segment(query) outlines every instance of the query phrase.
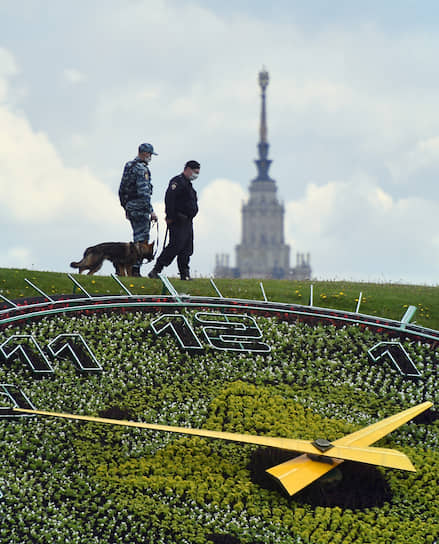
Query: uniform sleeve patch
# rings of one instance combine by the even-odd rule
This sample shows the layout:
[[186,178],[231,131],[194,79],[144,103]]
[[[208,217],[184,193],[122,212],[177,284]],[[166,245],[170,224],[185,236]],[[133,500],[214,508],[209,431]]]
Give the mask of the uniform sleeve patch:
[[177,187],[177,182],[176,184],[175,182],[171,184],[171,190],[175,190]]

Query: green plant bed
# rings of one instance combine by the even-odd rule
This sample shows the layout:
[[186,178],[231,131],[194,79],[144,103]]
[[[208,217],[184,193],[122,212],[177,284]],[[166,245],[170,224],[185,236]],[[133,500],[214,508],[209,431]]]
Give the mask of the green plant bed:
[[[405,451],[417,468],[416,474],[381,468],[370,470],[345,463],[317,485],[291,497],[257,479],[267,461],[257,447],[131,428],[38,417],[0,420],[0,491],[0,542],[17,543],[45,542],[206,543],[212,535],[240,543],[413,543],[437,543],[439,536],[439,500],[435,492],[439,477],[439,422],[436,416],[408,423],[376,444]],[[104,369],[100,372],[81,373],[66,359],[56,358],[53,373],[38,377],[21,361],[12,358],[0,365],[0,383],[17,384],[28,396],[37,408],[182,426],[310,439],[323,436],[333,440],[426,399],[438,403],[439,351],[426,343],[405,341],[403,345],[422,372],[422,380],[408,380],[388,364],[372,364],[366,351],[383,337],[355,326],[337,328],[327,325],[290,324],[259,316],[256,322],[272,351],[264,354],[220,351],[208,346],[196,352],[183,351],[172,336],[154,336],[149,327],[149,317],[139,312],[126,314],[60,316],[5,327],[1,338],[28,333],[44,346],[59,333],[81,333]]]

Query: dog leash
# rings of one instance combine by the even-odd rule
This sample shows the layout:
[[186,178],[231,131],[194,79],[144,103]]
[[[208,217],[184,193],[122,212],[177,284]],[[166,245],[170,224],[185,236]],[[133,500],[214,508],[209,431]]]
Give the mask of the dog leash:
[[161,249],[164,249],[166,244],[167,239],[169,231],[169,226],[167,225],[166,231],[163,243],[163,248]]
[[158,221],[159,220],[155,221],[156,229],[157,233],[156,231],[155,250],[153,253],[153,259],[154,259],[157,253],[159,245],[159,228]]

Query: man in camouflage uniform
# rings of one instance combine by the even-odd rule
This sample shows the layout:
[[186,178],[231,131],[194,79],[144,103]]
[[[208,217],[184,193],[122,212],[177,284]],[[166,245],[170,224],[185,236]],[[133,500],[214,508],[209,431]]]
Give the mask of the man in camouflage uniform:
[[[151,159],[152,155],[158,155],[154,151],[153,146],[148,143],[141,143],[138,149],[138,156],[125,164],[119,190],[119,196],[120,202],[125,211],[126,217],[130,221],[133,231],[133,242],[149,241],[150,221],[157,221],[157,217],[153,209],[151,202],[151,198],[153,187],[151,183],[151,175],[148,165]],[[140,276],[140,268],[143,261],[139,261],[133,267],[133,276]]]

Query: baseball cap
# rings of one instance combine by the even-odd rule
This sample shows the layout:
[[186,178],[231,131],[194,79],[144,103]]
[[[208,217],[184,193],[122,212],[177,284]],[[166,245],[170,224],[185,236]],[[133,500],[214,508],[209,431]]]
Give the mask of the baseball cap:
[[145,152],[150,153],[154,155],[158,155],[158,154],[154,152],[153,146],[149,143],[143,143],[139,145],[138,151],[139,153],[143,153]]

